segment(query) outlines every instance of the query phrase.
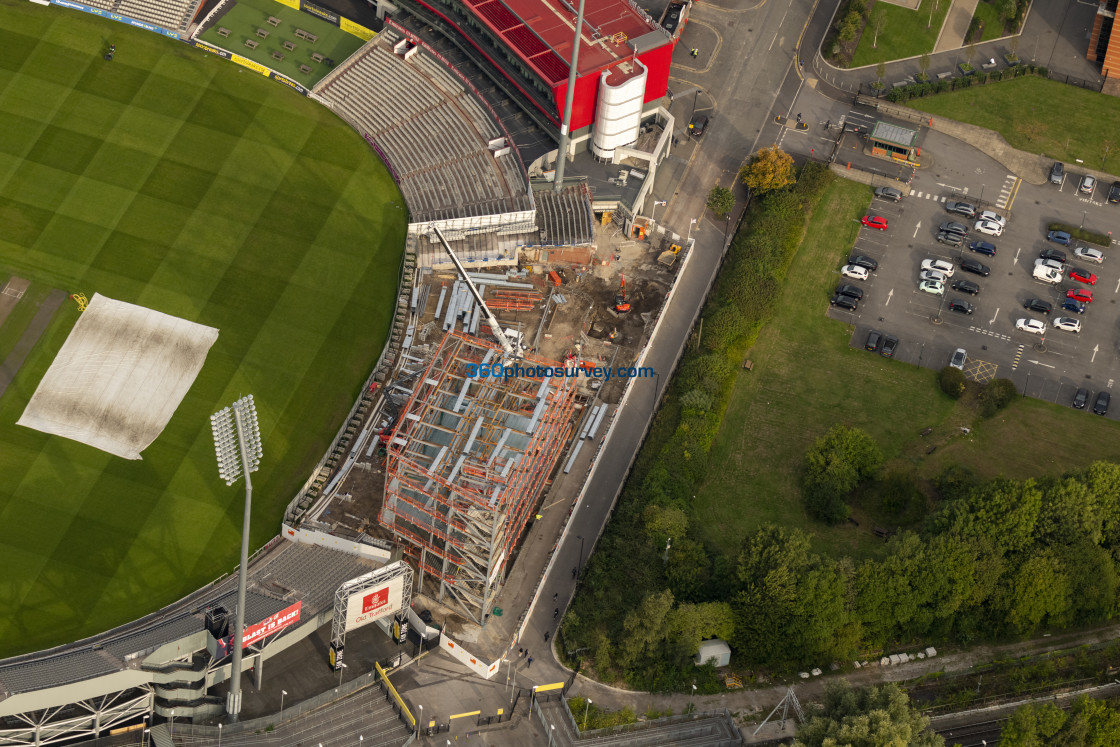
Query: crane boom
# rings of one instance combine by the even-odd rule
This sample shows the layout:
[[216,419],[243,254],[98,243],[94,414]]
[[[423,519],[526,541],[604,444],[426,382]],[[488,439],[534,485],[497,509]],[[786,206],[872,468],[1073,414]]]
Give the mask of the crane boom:
[[511,343],[505,334],[496,318],[485,303],[481,295],[472,281],[468,276],[465,269],[438,227],[431,225],[432,229],[450,257],[459,274],[482,311],[493,334],[503,349],[503,357],[507,359],[516,359],[521,357],[520,350]]

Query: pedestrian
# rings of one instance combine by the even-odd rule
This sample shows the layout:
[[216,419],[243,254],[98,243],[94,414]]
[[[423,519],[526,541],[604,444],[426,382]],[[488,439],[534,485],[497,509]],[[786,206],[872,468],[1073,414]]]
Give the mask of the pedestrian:
[[560,613],[558,606],[554,611],[554,619],[558,617]]
[[555,603],[558,599],[558,592],[556,593],[554,593],[553,600]]
[[697,48],[692,48],[690,51],[691,57],[695,58],[698,57],[699,51]]
[[571,572],[573,580],[574,579],[576,578],[577,574],[577,568],[575,567],[574,566]]
[[524,649],[523,648],[519,648],[519,658],[523,656],[524,653]]
[[527,664],[527,668],[531,667],[532,661],[533,663],[533,658],[530,656],[528,659]]
[[549,640],[550,636],[550,632],[548,631],[547,630],[544,634],[544,641],[546,642]]

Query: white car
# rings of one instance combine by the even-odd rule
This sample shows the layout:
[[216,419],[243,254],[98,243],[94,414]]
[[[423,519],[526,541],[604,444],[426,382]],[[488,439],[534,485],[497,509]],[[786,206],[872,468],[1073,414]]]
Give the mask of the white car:
[[1062,276],[1061,272],[1045,266],[1035,266],[1033,273],[1034,279],[1043,282],[1051,284],[1057,284],[1062,282]]
[[1038,320],[1026,318],[1021,318],[1016,321],[1015,325],[1016,329],[1027,332],[1039,335],[1043,335],[1046,330],[1046,326],[1044,322]]
[[954,275],[955,268],[953,264],[945,260],[930,258],[922,261],[921,270],[941,272],[946,278],[950,278]]
[[941,282],[933,280],[924,280],[918,283],[919,290],[925,292],[936,295],[943,295],[944,291],[944,284]]
[[963,371],[965,363],[967,359],[967,354],[966,350],[962,348],[958,348],[954,353],[949,364],[952,367]]
[[1074,255],[1081,259],[1099,264],[1103,263],[1104,255],[1099,249],[1080,246],[1074,249]]
[[934,281],[942,283],[946,282],[947,276],[943,273],[937,270],[924,269],[920,272],[919,279],[921,281]]
[[1055,328],[1074,333],[1079,333],[1081,328],[1081,324],[1080,320],[1069,317],[1056,317],[1052,323]]
[[987,220],[978,220],[974,225],[974,230],[980,233],[997,237],[1001,235],[1003,230],[1003,226],[993,221]]
[[1002,216],[992,211],[982,211],[976,216],[980,219],[997,223],[1002,227],[1006,228],[1006,219]]
[[848,278],[859,280],[866,280],[868,277],[868,269],[855,265],[849,265],[844,266],[840,271],[842,275]]

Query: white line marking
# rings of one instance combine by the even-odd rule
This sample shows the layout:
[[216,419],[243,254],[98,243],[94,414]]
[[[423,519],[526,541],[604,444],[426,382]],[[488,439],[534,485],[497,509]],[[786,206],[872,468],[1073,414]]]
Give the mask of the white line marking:
[[998,315],[1000,309],[997,307],[992,319],[989,322],[989,326],[990,326],[995,322]]
[[1054,369],[1055,365],[1045,364],[1033,359],[1026,361],[1029,363],[1049,368]]
[[890,301],[893,296],[893,287],[888,293],[888,295],[885,303],[884,306],[889,306]]
[[1097,353],[1099,350],[1099,344],[1093,348],[1093,353],[1091,357],[1091,363],[1095,361],[1095,357]]
[[[918,232],[921,226],[921,222],[919,221],[916,225],[914,233],[912,238],[916,238]],[[1120,283],[1118,283],[1118,288],[1120,288]]]

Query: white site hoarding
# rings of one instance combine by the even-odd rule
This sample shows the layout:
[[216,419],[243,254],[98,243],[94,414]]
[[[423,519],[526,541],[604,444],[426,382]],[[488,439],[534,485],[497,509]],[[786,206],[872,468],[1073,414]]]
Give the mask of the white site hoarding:
[[376,620],[399,611],[402,607],[404,578],[399,576],[377,585],[355,592],[347,598],[346,621],[346,632],[352,631]]

